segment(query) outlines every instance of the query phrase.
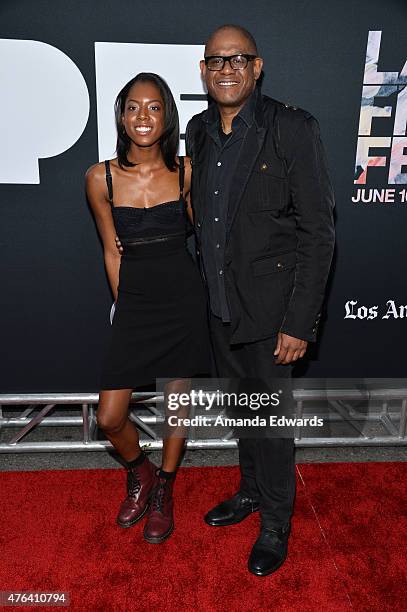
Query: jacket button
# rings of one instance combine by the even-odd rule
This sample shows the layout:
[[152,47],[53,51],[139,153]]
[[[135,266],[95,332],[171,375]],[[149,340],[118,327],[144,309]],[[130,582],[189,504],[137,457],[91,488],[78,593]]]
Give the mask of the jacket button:
[[201,223],[199,222],[197,222],[197,227],[200,228],[201,227]]
[[280,262],[278,262],[277,265],[278,268],[282,268],[283,266],[284,265]]

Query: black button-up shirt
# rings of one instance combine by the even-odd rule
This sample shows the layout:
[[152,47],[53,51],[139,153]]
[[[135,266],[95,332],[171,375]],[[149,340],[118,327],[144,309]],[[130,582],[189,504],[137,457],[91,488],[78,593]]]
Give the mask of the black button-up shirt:
[[224,271],[226,232],[226,227],[229,193],[232,179],[235,172],[241,145],[248,129],[252,124],[254,120],[255,98],[257,94],[256,89],[232,122],[232,131],[228,136],[222,131],[219,112],[215,104],[208,109],[206,130],[211,139],[204,221],[201,236],[201,252],[210,300],[211,311],[225,322],[230,322],[230,313],[225,290]]

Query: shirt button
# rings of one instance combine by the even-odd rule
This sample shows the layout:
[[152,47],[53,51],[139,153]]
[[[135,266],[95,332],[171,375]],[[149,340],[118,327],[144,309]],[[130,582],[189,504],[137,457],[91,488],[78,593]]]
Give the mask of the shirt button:
[[222,162],[218,161],[217,164],[218,168],[219,167],[222,165]]
[[219,275],[223,275],[223,270],[220,270],[219,273]]
[[218,216],[217,218],[216,216],[214,219],[215,222],[218,222],[219,220]]
[[216,195],[220,194],[219,193],[219,190],[215,190],[214,193]]

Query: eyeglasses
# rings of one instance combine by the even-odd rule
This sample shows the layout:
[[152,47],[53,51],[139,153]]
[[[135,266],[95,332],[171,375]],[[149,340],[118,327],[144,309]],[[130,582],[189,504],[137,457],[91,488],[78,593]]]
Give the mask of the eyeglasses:
[[249,54],[236,54],[238,55],[224,56],[206,56],[204,59],[205,63],[209,70],[214,71],[219,71],[223,69],[226,61],[228,61],[230,65],[233,70],[241,70],[247,68],[248,62],[253,60],[258,56]]

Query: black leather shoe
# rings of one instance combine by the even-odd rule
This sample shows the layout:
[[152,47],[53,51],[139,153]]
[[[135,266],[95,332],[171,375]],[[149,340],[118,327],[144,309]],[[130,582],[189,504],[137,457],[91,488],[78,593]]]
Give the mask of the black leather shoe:
[[288,540],[290,532],[290,524],[280,529],[262,527],[259,536],[252,549],[248,562],[248,568],[250,572],[258,576],[266,576],[276,571],[284,562],[287,556],[288,544]]
[[207,513],[204,518],[206,523],[212,526],[226,526],[236,524],[240,522],[252,513],[259,510],[259,502],[238,492],[231,498],[222,502]]

